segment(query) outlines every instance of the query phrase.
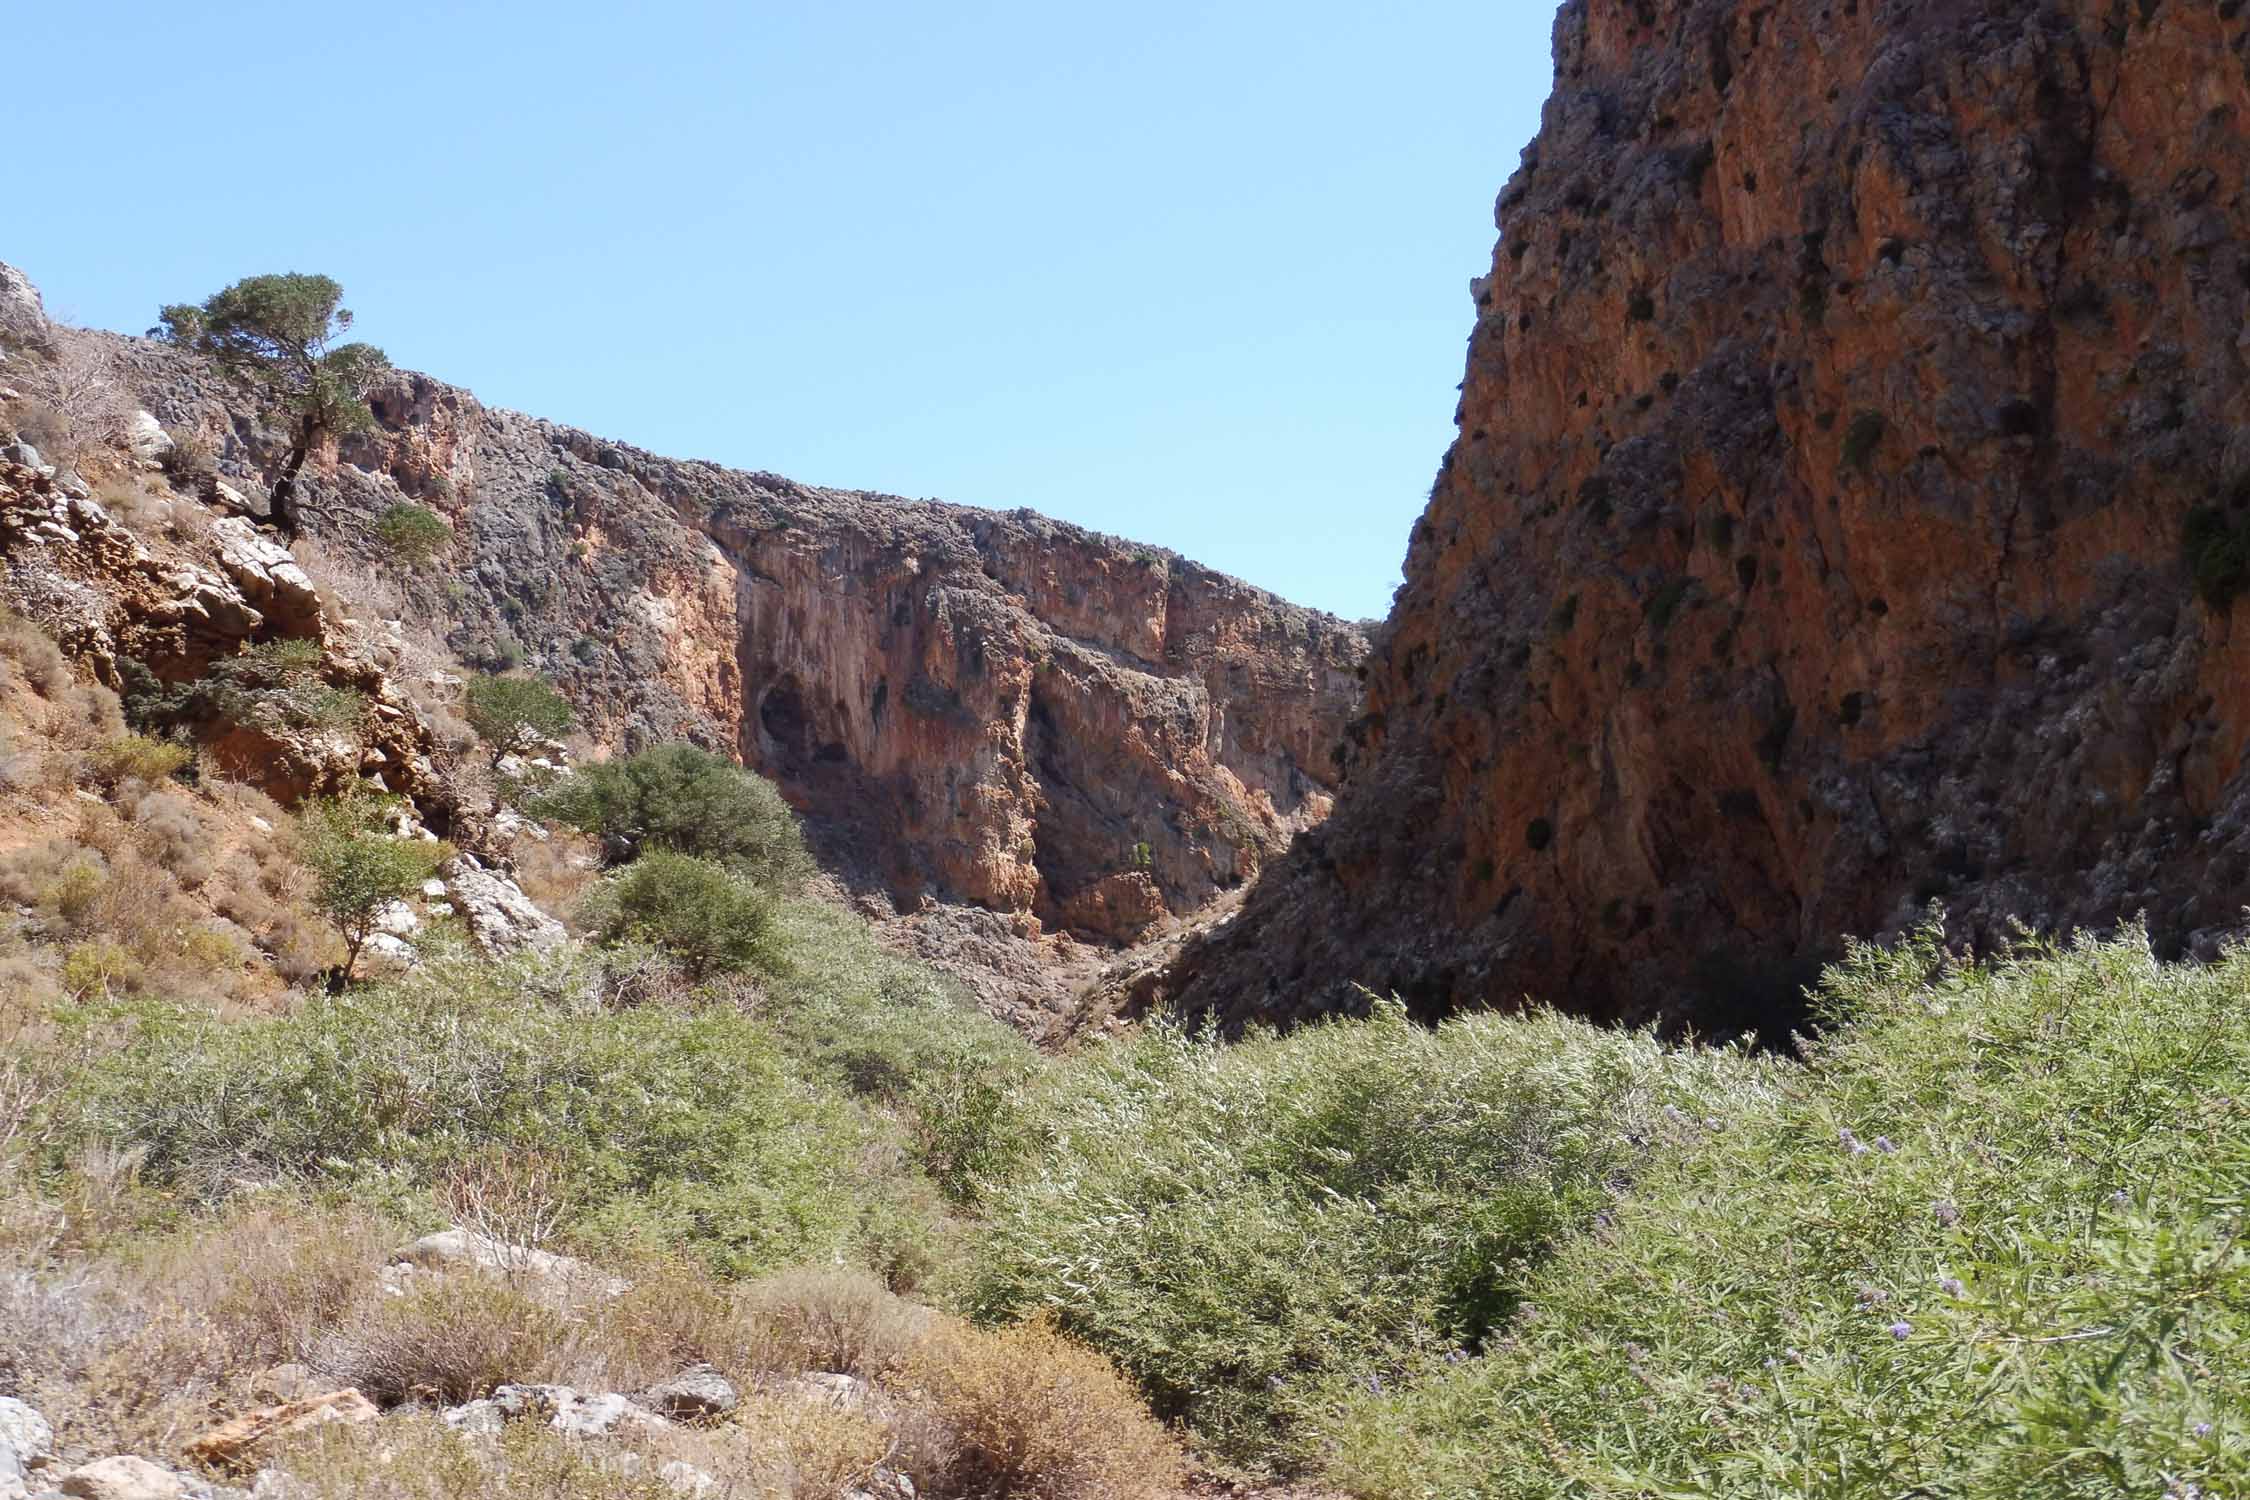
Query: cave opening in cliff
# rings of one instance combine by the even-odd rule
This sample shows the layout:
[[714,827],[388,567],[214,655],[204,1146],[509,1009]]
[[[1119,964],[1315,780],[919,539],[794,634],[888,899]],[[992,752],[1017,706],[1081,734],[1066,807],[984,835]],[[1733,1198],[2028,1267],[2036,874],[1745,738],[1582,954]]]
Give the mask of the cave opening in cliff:
[[800,766],[808,757],[811,735],[811,726],[801,686],[794,677],[783,677],[774,683],[762,697],[758,710],[759,724],[768,743],[765,748],[777,765]]

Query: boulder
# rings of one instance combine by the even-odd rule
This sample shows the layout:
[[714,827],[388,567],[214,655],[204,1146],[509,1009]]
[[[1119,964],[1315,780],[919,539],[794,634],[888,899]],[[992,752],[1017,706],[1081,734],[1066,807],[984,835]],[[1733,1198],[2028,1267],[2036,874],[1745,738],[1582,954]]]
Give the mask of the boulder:
[[872,1389],[867,1382],[843,1373],[826,1372],[805,1374],[789,1382],[785,1389],[791,1394],[809,1403],[822,1404],[845,1410],[857,1409],[872,1398]]
[[400,938],[408,937],[420,930],[423,925],[421,918],[410,905],[401,900],[393,900],[377,912],[374,918],[374,931]]
[[210,529],[221,568],[251,604],[262,612],[283,635],[319,638],[321,634],[321,598],[317,589],[286,548],[260,534],[246,518],[230,515],[215,521]]
[[623,1292],[628,1284],[579,1260],[528,1247],[510,1245],[489,1236],[459,1226],[426,1235],[391,1252],[390,1267],[432,1272],[463,1270],[492,1271],[523,1275],[571,1289],[583,1289],[608,1297]]
[[12,1397],[0,1397],[0,1443],[6,1443],[27,1467],[53,1454],[54,1435],[52,1427],[40,1413],[20,1400]]
[[509,878],[486,868],[472,856],[461,853],[441,866],[439,872],[445,883],[447,898],[466,922],[474,939],[486,952],[500,956],[526,948],[546,948],[562,942],[567,935],[561,924],[545,913]]
[[419,962],[419,955],[414,947],[402,938],[386,932],[377,932],[368,937],[363,947],[363,956],[380,963],[401,968],[412,968]]
[[566,1435],[585,1438],[609,1436],[621,1432],[659,1431],[671,1426],[666,1420],[638,1407],[622,1395],[611,1393],[585,1394],[565,1385],[509,1385],[497,1387],[491,1397],[446,1410],[442,1417],[448,1426],[471,1433],[496,1434],[507,1422],[526,1419],[544,1420],[549,1427]]
[[613,1393],[580,1395],[556,1405],[549,1418],[549,1426],[569,1436],[584,1437],[606,1436],[622,1428],[631,1429],[649,1426],[653,1420],[649,1414],[632,1405],[624,1396]]
[[739,1400],[736,1390],[714,1367],[705,1362],[690,1367],[671,1379],[649,1389],[642,1394],[642,1402],[668,1417],[683,1420],[696,1420],[720,1417],[734,1410]]
[[156,462],[172,451],[177,445],[155,416],[144,410],[136,410],[128,423],[127,443],[135,458],[145,462]]
[[185,1500],[189,1492],[183,1479],[139,1457],[122,1455],[106,1458],[78,1468],[62,1479],[61,1493],[82,1500]]
[[22,271],[5,263],[0,263],[0,339],[18,347],[48,343],[50,331],[39,290]]
[[237,1470],[252,1467],[260,1452],[279,1438],[314,1427],[335,1423],[359,1423],[379,1419],[380,1411],[356,1389],[348,1388],[247,1412],[207,1432],[187,1444],[184,1450],[189,1459],[211,1467]]
[[442,1420],[448,1427],[473,1435],[498,1435],[508,1417],[492,1399],[477,1399],[442,1411]]
[[693,1497],[705,1496],[718,1489],[718,1480],[684,1460],[675,1459],[665,1463],[658,1469],[658,1477],[665,1485],[678,1493]]

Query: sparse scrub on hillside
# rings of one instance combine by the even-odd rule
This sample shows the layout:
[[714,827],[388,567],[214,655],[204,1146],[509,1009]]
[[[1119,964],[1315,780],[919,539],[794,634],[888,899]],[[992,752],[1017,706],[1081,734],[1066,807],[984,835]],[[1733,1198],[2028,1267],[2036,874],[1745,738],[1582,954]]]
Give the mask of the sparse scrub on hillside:
[[92,752],[87,759],[89,773],[97,785],[113,790],[129,780],[155,784],[165,781],[189,766],[194,759],[193,749],[176,741],[129,733],[112,739]]
[[1180,1418],[1218,1451],[1238,1461],[1303,1464],[1302,1422],[1343,1382],[1388,1380],[1419,1362],[1482,1347],[1514,1318],[1530,1268],[1557,1242],[1607,1207],[1658,1142],[1703,1130],[1702,1118],[1753,1086],[1754,1068],[1733,1054],[1668,1050],[1648,1036],[1610,1032],[1555,1017],[1465,1019],[1425,1031],[1391,1005],[1370,1018],[1229,1045],[1162,1026],[1098,1049],[1050,1078],[1034,1117],[1039,1139],[1023,1177],[994,1192],[972,1303],[986,1317],[1017,1317],[1041,1308],[1138,1377],[1162,1413]]
[[160,464],[175,491],[187,496],[200,498],[213,494],[218,479],[217,448],[198,431],[174,427],[165,429],[172,445],[161,455]]
[[12,424],[51,461],[76,461],[89,452],[123,442],[136,405],[118,374],[106,346],[94,339],[64,336],[41,356],[10,364],[9,383],[27,397],[10,412]]
[[2235,1495],[2250,1488],[2250,1258],[2241,1221],[2250,1166],[2250,1030],[2243,1023],[2250,953],[2207,967],[2159,965],[2131,932],[1971,967],[1948,960],[1931,931],[1889,953],[1863,948],[1825,978],[1819,994],[1840,1029],[1775,1091],[1742,1096],[1714,1131],[1653,1172],[1604,1228],[1567,1246],[1526,1284],[1528,1308],[1486,1357],[1384,1393],[1361,1392],[1321,1424],[1339,1482],[1367,1496],[1598,1496],[1857,1497],[1875,1493],[2097,1500],[2120,1495]]

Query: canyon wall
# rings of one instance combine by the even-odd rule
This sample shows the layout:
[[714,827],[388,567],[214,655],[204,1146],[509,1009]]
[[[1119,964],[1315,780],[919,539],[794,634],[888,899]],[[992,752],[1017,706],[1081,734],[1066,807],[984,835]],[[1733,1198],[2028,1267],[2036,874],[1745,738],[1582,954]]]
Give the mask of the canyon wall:
[[1844,935],[1893,933],[1942,900],[1961,939],[2002,944],[2018,920],[2049,932],[2146,916],[2161,949],[2210,953],[2250,902],[2250,619],[2238,597],[2250,579],[2250,14],[2231,0],[1895,0],[1778,5],[1759,0],[1570,0],[1555,22],[1556,83],[1539,135],[1498,202],[1499,243],[1476,302],[1457,436],[1409,549],[1406,586],[1378,643],[1338,810],[1266,876],[1241,913],[1143,991],[1240,1021],[1304,1019],[1395,990],[1425,1013],[1535,999],[1600,1016],[1773,1031],[1798,1019],[1798,986]]
[[[1239,886],[1329,807],[1338,743],[1358,701],[1362,633],[1173,555],[1042,518],[806,485],[653,454],[500,409],[425,376],[400,372],[373,394],[374,430],[316,451],[304,485],[310,541],[336,569],[364,580],[361,604],[476,668],[530,667],[559,683],[605,751],[688,737],[773,776],[805,817],[816,849],[871,915],[904,914],[906,943],[962,972],[993,1005],[1065,1005],[1073,938],[1099,946],[1131,941]],[[181,352],[147,341],[80,333],[107,346],[139,399],[171,428],[203,437],[251,507],[288,444],[268,414]],[[419,572],[386,561],[376,530],[381,513],[408,500],[446,516],[456,544]]]

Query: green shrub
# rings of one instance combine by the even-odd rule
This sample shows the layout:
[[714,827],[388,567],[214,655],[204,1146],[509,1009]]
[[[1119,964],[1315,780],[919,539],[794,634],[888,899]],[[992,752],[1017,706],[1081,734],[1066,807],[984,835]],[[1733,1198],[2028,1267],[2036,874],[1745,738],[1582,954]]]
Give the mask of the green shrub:
[[662,849],[720,861],[736,867],[762,886],[779,891],[793,890],[811,869],[795,815],[770,782],[716,755],[687,744],[671,744],[582,769],[539,801],[540,814],[604,839],[618,857],[629,858],[645,849]]
[[587,903],[586,918],[604,943],[649,943],[678,959],[695,977],[745,970],[757,962],[764,949],[773,914],[773,896],[726,867],[704,859],[658,850],[638,859],[599,888]]
[[426,566],[449,548],[454,538],[452,527],[442,516],[426,507],[409,502],[400,502],[387,508],[375,522],[374,533],[394,562],[410,568]]
[[2243,1024],[2250,955],[2238,949],[2215,967],[2159,965],[2139,932],[1969,968],[1949,962],[1933,930],[1889,953],[1861,948],[1822,982],[1822,1000],[1848,1026],[1770,1093],[1743,1095],[1714,1131],[1652,1172],[1607,1230],[1575,1240],[1529,1280],[1526,1314],[1485,1357],[1379,1394],[1361,1391],[1321,1424],[1342,1487],[1369,1496],[1727,1496],[1746,1500],[1912,1494],[1979,1500],[2250,1493],[2250,1262],[2240,1218],[2250,1180],[2250,1028]]
[[431,959],[401,980],[311,1000],[287,1017],[229,1022],[182,1008],[143,1006],[128,1012],[130,1038],[84,1074],[55,1112],[66,1125],[58,1150],[89,1140],[143,1152],[143,1177],[206,1200],[275,1180],[329,1185],[427,1217],[430,1191],[461,1163],[491,1151],[545,1154],[571,1189],[562,1239],[586,1249],[690,1249],[727,1274],[748,1274],[806,1261],[894,1255],[897,1235],[926,1232],[909,1223],[918,1189],[900,1164],[895,1130],[877,1116],[805,1085],[762,1025],[726,1007],[690,1013],[657,1006],[602,1012],[589,1002],[582,962],[566,953],[493,964],[462,957]]
[[342,973],[348,981],[384,910],[416,890],[450,851],[442,844],[393,836],[383,829],[382,819],[392,803],[386,799],[359,796],[318,802],[300,815],[301,859],[314,878],[312,905],[337,931],[347,947]]
[[1607,1032],[1552,1017],[1463,1020],[1426,1032],[1392,1004],[1372,1018],[1226,1046],[1164,1027],[1101,1048],[1053,1078],[1043,1094],[1034,1169],[997,1193],[970,1304],[981,1317],[1006,1319],[1041,1308],[1138,1377],[1162,1414],[1184,1419],[1222,1455],[1240,1461],[1302,1462],[1301,1424],[1337,1380],[1380,1380],[1417,1360],[1480,1344],[1513,1310],[1528,1267],[1554,1239],[1610,1201],[1612,1183],[1637,1166],[1647,1142],[1676,1132],[1665,1106],[1690,1120],[1744,1081],[1750,1069],[1729,1055],[1669,1052],[1646,1036]]
[[526,737],[554,738],[568,729],[574,716],[570,703],[548,683],[535,677],[481,675],[470,681],[465,694],[465,715],[472,728],[492,747],[495,760],[519,746]]
[[190,748],[176,742],[139,734],[128,734],[111,740],[89,754],[87,764],[94,779],[103,786],[114,787],[132,779],[155,784],[164,781],[188,766],[195,756]]
[[360,723],[366,712],[366,699],[357,690],[330,685],[324,678],[326,656],[317,640],[286,638],[247,647],[236,656],[215,662],[203,678],[142,719],[143,723],[212,716],[235,723],[268,723],[284,729],[343,729]]
[[983,1181],[997,1177],[1031,1145],[1022,1092],[1042,1067],[1041,1058],[1016,1029],[978,1012],[956,982],[926,966],[888,952],[864,922],[824,901],[796,897],[779,902],[761,963],[761,1015],[810,1072],[903,1114],[920,1167],[956,1202],[975,1202]]

